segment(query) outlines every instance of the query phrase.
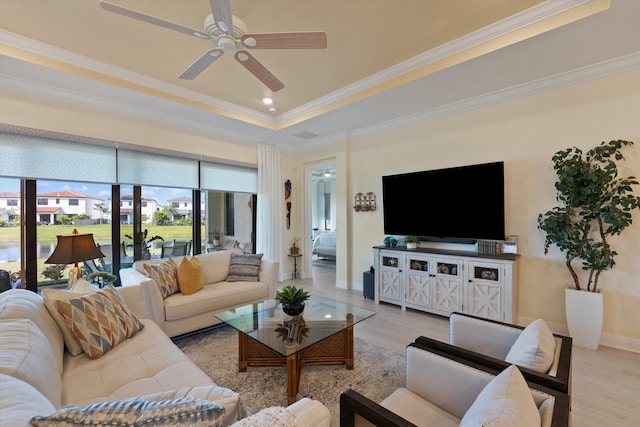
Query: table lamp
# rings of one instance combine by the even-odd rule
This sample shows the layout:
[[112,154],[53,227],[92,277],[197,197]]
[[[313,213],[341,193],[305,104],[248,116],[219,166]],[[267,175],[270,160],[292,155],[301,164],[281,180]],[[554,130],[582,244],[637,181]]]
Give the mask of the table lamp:
[[68,286],[71,287],[82,275],[82,271],[77,262],[91,260],[97,258],[101,258],[105,256],[96,245],[92,234],[79,234],[75,228],[72,234],[57,236],[57,245],[53,252],[45,262],[47,264],[75,264],[74,268],[69,273],[69,279]]

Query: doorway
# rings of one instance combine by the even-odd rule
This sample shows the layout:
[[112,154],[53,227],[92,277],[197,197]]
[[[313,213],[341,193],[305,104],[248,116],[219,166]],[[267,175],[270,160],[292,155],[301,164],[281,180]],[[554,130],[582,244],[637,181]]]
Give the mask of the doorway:
[[334,161],[310,165],[306,170],[307,178],[307,185],[305,235],[308,236],[306,252],[311,255],[307,259],[307,271],[311,273],[311,278],[320,283],[335,286],[336,280],[336,245],[338,225],[336,219],[336,166]]

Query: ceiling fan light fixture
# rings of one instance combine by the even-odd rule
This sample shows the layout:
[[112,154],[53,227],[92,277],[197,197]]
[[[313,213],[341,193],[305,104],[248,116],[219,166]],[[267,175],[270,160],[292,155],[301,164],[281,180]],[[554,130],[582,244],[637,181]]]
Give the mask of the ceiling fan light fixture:
[[234,51],[236,47],[235,45],[235,41],[230,37],[226,36],[222,36],[218,38],[217,42],[219,49],[221,49],[228,52],[230,51]]
[[257,41],[255,38],[251,37],[247,37],[242,40],[242,41],[245,46],[250,47],[254,47],[257,45]]

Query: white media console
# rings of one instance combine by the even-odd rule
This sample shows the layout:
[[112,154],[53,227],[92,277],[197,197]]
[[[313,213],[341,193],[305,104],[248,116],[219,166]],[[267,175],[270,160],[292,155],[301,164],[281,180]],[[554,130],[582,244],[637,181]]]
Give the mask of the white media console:
[[384,302],[399,305],[403,309],[410,308],[440,315],[448,316],[454,311],[467,313],[481,317],[511,323],[517,319],[517,261],[520,255],[514,254],[490,255],[471,252],[425,248],[410,249],[399,247],[375,246],[373,250],[375,273],[375,303]]

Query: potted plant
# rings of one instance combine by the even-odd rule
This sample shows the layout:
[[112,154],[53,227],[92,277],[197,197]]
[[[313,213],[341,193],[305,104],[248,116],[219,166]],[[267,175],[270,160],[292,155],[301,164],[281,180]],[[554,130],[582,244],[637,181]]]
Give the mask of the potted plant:
[[212,237],[212,242],[215,247],[220,246],[221,242],[221,233],[219,230],[215,229],[212,233],[211,231],[210,234]]
[[292,285],[288,285],[276,292],[276,300],[282,304],[282,308],[285,313],[292,316],[296,316],[302,313],[305,306],[305,302],[310,296],[310,294],[302,288],[297,288]]
[[[552,158],[557,178],[555,185],[557,192],[556,199],[562,204],[538,216],[538,227],[546,233],[543,253],[547,254],[550,246],[555,245],[565,253],[566,266],[573,280],[573,289],[566,290],[566,306],[568,327],[575,344],[584,347],[594,349],[598,348],[602,327],[602,314],[603,308],[602,295],[597,287],[601,272],[614,267],[617,253],[610,245],[607,238],[612,235],[618,235],[631,224],[633,211],[640,208],[640,197],[634,196],[632,186],[639,184],[635,177],[619,178],[616,162],[624,159],[621,150],[624,146],[632,146],[632,141],[616,140],[602,143],[585,153],[575,147],[559,151]],[[573,262],[581,259],[581,269],[587,271],[586,285],[582,287],[580,278]],[[584,307],[592,302],[594,307]],[[587,325],[593,319],[593,325]]]
[[117,278],[116,276],[109,273],[105,271],[100,271],[98,272],[94,272],[88,275],[88,279],[93,282],[98,284],[99,288],[102,288],[114,282]]
[[407,249],[415,249],[417,248],[420,241],[419,237],[415,236],[407,236],[403,239],[407,247]]
[[125,235],[125,237],[132,240],[134,245],[140,244],[142,256],[142,259],[150,259],[151,255],[149,250],[152,246],[151,243],[157,240],[165,241],[161,236],[157,235],[148,238],[148,229],[143,230],[145,231],[139,233],[135,238],[131,235]]

